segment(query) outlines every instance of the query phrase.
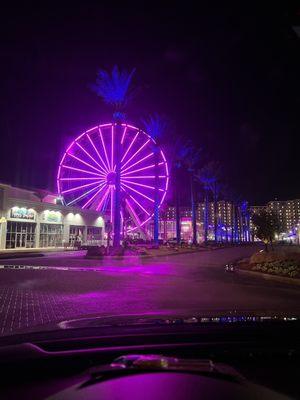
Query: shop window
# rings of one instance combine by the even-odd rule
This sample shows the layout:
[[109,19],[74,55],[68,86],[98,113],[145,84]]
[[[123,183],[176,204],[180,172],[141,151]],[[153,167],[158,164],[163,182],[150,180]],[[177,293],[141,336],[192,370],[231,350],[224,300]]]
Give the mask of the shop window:
[[42,223],[40,226],[40,247],[61,247],[63,244],[63,226],[59,224],[46,224]]
[[6,249],[21,248],[35,248],[35,239],[36,224],[28,222],[17,222],[9,221],[7,222],[6,245]]

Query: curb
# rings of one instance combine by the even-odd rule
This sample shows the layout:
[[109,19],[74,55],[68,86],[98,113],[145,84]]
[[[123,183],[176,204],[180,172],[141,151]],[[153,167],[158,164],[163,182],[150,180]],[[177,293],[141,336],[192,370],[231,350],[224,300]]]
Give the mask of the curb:
[[[135,257],[140,259],[147,258],[166,257],[171,256],[182,255],[199,253],[224,249],[228,248],[230,247],[220,247],[222,248],[217,248],[213,249],[209,248],[202,248],[197,250],[181,252],[175,252],[167,254],[163,254],[151,255],[150,254],[144,255],[136,255],[116,256],[105,256],[100,259],[129,259]],[[87,259],[98,259],[100,258],[96,256],[93,256],[89,257],[84,257]]]
[[[130,259],[134,258],[139,259],[149,258],[164,257],[179,255],[183,255],[188,254],[199,253],[203,251],[196,250],[194,251],[193,251],[178,253],[163,254],[153,255],[148,254],[146,255],[135,255],[115,256],[104,256],[101,258],[102,260],[117,259],[121,260],[124,259]],[[85,259],[100,259],[100,258],[96,256],[93,256],[89,257],[85,257]]]
[[239,268],[237,272],[242,274],[259,277],[264,279],[278,282],[283,283],[290,284],[298,286],[300,286],[300,279],[296,278],[292,278],[275,275],[262,273],[258,272],[240,269]]

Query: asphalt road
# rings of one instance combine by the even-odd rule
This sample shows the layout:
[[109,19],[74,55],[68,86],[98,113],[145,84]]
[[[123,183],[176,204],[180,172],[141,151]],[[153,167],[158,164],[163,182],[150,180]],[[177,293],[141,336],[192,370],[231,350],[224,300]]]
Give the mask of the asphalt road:
[[183,255],[138,260],[134,259],[114,260],[84,260],[82,252],[58,253],[50,253],[44,257],[7,260],[0,260],[2,265],[26,265],[31,267],[13,269],[0,267],[0,335],[7,335],[19,332],[48,329],[63,320],[89,316],[111,316],[133,314],[164,314],[197,315],[203,312],[228,310],[277,312],[282,311],[294,312],[300,315],[300,292],[299,287],[264,280],[235,273],[225,273],[223,267],[225,263],[250,255],[254,251],[254,247],[236,247],[226,249]]

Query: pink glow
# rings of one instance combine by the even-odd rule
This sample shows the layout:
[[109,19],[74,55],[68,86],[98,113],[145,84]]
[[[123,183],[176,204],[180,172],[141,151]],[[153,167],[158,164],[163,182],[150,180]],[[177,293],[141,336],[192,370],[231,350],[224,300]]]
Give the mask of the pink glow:
[[147,199],[152,202],[153,202],[155,201],[146,195],[142,193],[123,182],[121,185],[126,187],[131,190],[143,197]]
[[112,185],[110,188],[110,196],[111,200],[110,209],[110,220],[112,224],[113,222],[113,214],[114,198],[114,189]]
[[132,195],[129,195],[129,196],[142,210],[148,215],[150,215],[148,211],[146,210],[145,209]]
[[84,153],[99,167],[102,172],[106,173],[106,172],[100,164],[82,147],[84,146],[81,146],[77,141],[75,142]]
[[100,178],[96,177],[76,177],[72,178],[57,178],[61,181],[72,181],[87,180],[97,180]]
[[[136,175],[138,176],[131,176],[127,178],[134,179],[152,179],[156,177],[154,175],[148,176]],[[126,177],[124,178],[121,177],[121,179],[127,179]]]
[[121,140],[121,146],[123,144],[125,136],[127,130],[127,126],[125,126]]
[[103,160],[103,159],[97,149],[94,143],[89,135],[87,135],[88,138],[93,147],[102,163],[106,172],[109,172],[108,166],[107,166]]
[[77,171],[82,172],[93,175],[96,175],[98,177],[100,176],[101,178],[101,174],[97,173],[99,174],[97,174],[93,172],[88,171],[73,167],[65,165],[62,165],[62,167],[68,169]]
[[107,154],[106,148],[105,146],[103,137],[102,132],[100,128],[99,126],[99,132],[102,144],[106,159],[108,168],[110,172],[110,165]]
[[88,163],[76,156],[70,153],[68,155],[80,162],[95,170],[100,173],[101,171],[97,168]]
[[150,157],[155,153],[152,152],[150,153],[146,156],[141,159],[133,164],[130,165],[130,166],[123,170],[122,168],[121,171],[124,172],[136,165],[142,162]]
[[104,195],[100,201],[96,209],[98,212],[99,210],[102,206],[102,205],[107,197],[110,191],[110,188],[108,187]]
[[83,185],[71,188],[72,189],[65,190],[60,193],[66,194],[64,193],[69,193],[83,188],[91,186],[96,184],[98,185],[100,183],[105,182],[102,180],[96,180],[98,181],[94,182]]
[[111,169],[113,172],[114,168],[114,125],[112,125],[111,130]]
[[124,168],[136,155],[140,153],[140,152],[150,141],[150,139],[148,139],[133,155],[124,163],[122,167]]
[[128,200],[126,198],[126,204],[127,206],[130,210],[133,215],[134,219],[136,220],[135,222],[137,227],[140,226],[141,226],[141,222],[138,216]]
[[133,173],[141,171],[155,167],[155,164],[153,164],[148,166],[147,166],[136,170],[125,173],[123,173],[123,176],[126,176]]
[[121,164],[127,155],[130,149],[134,143],[139,134],[139,131],[138,131],[133,139],[130,144],[126,151],[121,160]]
[[124,178],[125,179],[121,179],[121,182],[131,183],[130,184],[138,186],[147,188],[155,190],[154,189],[156,188],[153,186],[151,186],[135,182],[133,182]]
[[105,183],[99,186],[99,190],[85,203],[82,207],[83,209],[94,200],[97,195],[105,188],[106,184]]
[[98,186],[95,187],[84,193],[70,202],[66,204],[68,205],[68,206],[80,200],[84,197],[85,197],[90,193],[98,189]]
[[[107,174],[115,170],[114,162],[115,156],[115,123],[100,125],[86,131],[75,139],[68,147],[68,151],[63,156],[58,167],[57,182],[58,192],[63,196],[65,204],[81,206],[85,209],[105,210],[112,221],[114,217],[114,184],[108,187]],[[126,209],[132,216],[137,226],[129,230],[133,231],[140,228],[153,217],[152,208],[148,205],[155,202],[152,197],[155,186],[155,175],[143,175],[143,173],[153,173],[150,169],[155,167],[154,162],[151,166],[148,161],[153,155],[151,143],[155,143],[148,134],[131,125],[122,124],[123,130],[121,136],[121,181],[122,192],[125,192],[125,209],[121,211],[124,219]],[[159,193],[159,208],[165,198],[169,182],[169,174],[167,162],[164,153],[160,150],[159,155],[160,176]],[[80,163],[73,167],[67,156],[76,160]],[[142,144],[137,143],[141,135],[145,135],[145,139],[141,140]],[[85,165],[88,169],[76,168],[79,164]],[[78,198],[73,198],[77,191]],[[92,135],[100,135],[96,137]]]

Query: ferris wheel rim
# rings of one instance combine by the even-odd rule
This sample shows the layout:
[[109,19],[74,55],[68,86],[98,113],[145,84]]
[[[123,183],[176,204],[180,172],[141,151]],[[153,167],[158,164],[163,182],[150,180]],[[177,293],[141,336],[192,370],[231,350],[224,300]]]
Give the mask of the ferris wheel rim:
[[[114,137],[114,127],[118,125],[117,123],[107,123],[103,124],[99,124],[85,131],[75,138],[69,145],[65,151],[60,161],[57,174],[57,184],[58,192],[63,199],[63,203],[67,206],[71,204],[78,203],[79,199],[92,192],[98,193],[98,182],[101,186],[101,180],[105,179],[105,173],[114,172],[114,155],[113,151]],[[143,130],[136,127],[130,124],[122,123],[123,131],[121,142],[122,145],[128,129],[136,132],[135,137],[136,139],[140,133],[146,136],[147,140],[139,150],[126,160],[126,157],[133,145],[132,142],[124,153],[122,153],[122,161],[127,160],[122,166],[123,181],[122,188],[126,187],[129,182],[131,186],[137,185],[151,188],[149,185],[138,183],[133,184],[132,179],[138,179],[154,178],[150,175],[137,176],[137,174],[142,170],[153,167],[152,165],[143,168],[131,169],[141,163],[146,159],[151,157],[150,153],[142,159],[137,161],[128,167],[129,162],[150,143],[157,145],[156,141]],[[94,163],[99,165],[97,167],[70,153],[74,146],[78,146],[82,151],[86,151],[79,143],[82,138],[87,137],[93,145],[90,135],[97,130],[100,134],[105,154],[104,154],[106,162],[100,163],[101,157],[99,153],[99,162]],[[69,182],[73,180],[91,181],[80,187],[92,187],[92,189],[83,195],[68,203],[65,199],[65,193],[77,190],[71,189],[63,190],[64,180]],[[66,168],[72,169],[71,166],[63,165],[67,157],[71,157],[82,163],[87,165],[91,170],[85,170],[78,168],[73,168],[75,170],[82,171],[90,176],[76,177],[72,177],[62,178],[63,173],[61,169]],[[161,208],[167,192],[169,183],[169,171],[167,161],[165,156],[163,150],[159,148],[159,154],[162,159],[161,163],[164,168],[164,174],[159,177],[164,179],[163,188],[158,189],[162,192],[158,207]],[[106,153],[106,148],[103,142],[103,136],[101,133],[102,129],[111,127],[112,136],[111,143],[111,160]],[[151,211],[140,223],[133,227],[128,228],[127,232],[132,232],[142,227],[153,217],[154,213]],[[130,190],[143,196],[142,191],[138,191],[129,186]],[[110,195],[104,190],[103,199]],[[113,188],[110,193],[111,199],[111,204],[113,200]],[[83,205],[86,206],[90,203],[91,198]],[[135,201],[132,195],[128,196]],[[96,147],[93,148],[97,151]],[[99,211],[97,207],[96,211]]]

